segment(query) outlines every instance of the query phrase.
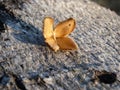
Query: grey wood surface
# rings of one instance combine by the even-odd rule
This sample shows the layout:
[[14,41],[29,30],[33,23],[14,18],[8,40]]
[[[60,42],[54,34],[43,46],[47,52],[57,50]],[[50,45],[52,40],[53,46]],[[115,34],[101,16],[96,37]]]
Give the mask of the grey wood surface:
[[[120,17],[115,12],[105,8],[89,0],[30,0],[30,2],[23,3],[22,10],[18,9],[11,9],[15,16],[14,17],[10,16],[7,12],[0,12],[0,20],[6,24],[8,29],[5,33],[1,33],[0,38],[0,89],[3,90],[62,90],[119,90],[120,86],[119,80],[111,85],[98,82],[97,84],[90,81],[94,74],[94,70],[102,71],[103,70],[110,72],[115,72],[117,75],[117,79],[120,80]],[[43,28],[43,19],[48,16],[53,17],[55,21],[55,25],[60,22],[71,17],[76,20],[76,27],[74,31],[70,35],[75,41],[78,45],[79,48],[78,51],[62,51],[54,52],[45,44],[42,32]]]

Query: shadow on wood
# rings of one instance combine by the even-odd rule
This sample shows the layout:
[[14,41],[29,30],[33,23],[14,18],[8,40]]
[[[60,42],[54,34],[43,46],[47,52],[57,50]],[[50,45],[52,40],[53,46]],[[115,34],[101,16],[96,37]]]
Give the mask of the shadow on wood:
[[45,45],[44,40],[44,38],[42,34],[41,30],[40,30],[31,24],[26,22],[21,19],[18,19],[20,18],[14,16],[14,14],[10,12],[6,9],[5,8],[3,5],[0,5],[0,7],[2,7],[0,10],[0,20],[5,24],[11,28],[13,29],[12,35],[18,40],[22,42],[27,43],[39,45]]

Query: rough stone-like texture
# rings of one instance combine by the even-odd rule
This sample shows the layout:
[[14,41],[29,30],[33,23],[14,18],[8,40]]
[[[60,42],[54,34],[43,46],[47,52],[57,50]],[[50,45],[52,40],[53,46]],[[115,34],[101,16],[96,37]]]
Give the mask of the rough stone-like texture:
[[[110,11],[110,10],[100,6],[95,3],[88,0],[34,0],[29,3],[24,3],[23,6],[24,8],[22,10],[16,9],[12,10],[16,17],[12,17],[5,12],[0,12],[0,20],[6,24],[8,28],[5,33],[1,33],[0,38],[0,90],[59,90],[119,90],[120,86],[120,81],[119,83],[120,77],[120,17],[114,12]],[[75,40],[79,47],[78,51],[65,52],[63,51],[54,52],[44,43],[44,39],[42,34],[43,20],[46,16],[54,17],[55,21],[55,26],[59,22],[72,17],[76,19],[77,25],[74,32],[70,36]],[[95,84],[89,80],[93,77],[94,70],[99,70],[97,71],[105,70],[109,72],[116,72],[117,76],[118,81],[117,81],[111,85],[102,83]]]

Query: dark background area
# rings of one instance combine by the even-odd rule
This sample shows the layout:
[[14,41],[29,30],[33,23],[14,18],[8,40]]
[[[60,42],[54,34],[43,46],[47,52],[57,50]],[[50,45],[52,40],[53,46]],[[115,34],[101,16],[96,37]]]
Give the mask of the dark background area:
[[99,4],[100,5],[110,9],[113,11],[115,11],[119,16],[120,14],[120,0],[90,0],[93,1]]

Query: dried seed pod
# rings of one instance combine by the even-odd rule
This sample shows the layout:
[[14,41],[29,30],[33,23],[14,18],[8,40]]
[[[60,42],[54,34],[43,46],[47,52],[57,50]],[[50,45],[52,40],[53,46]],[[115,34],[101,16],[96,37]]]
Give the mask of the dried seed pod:
[[64,21],[59,23],[55,28],[54,30],[53,23],[54,25],[54,20],[50,17],[46,17],[44,20],[43,37],[44,35],[45,41],[55,52],[59,50],[77,50],[78,48],[77,44],[69,37],[67,36],[74,30],[75,26],[75,20],[72,18],[70,18]]

